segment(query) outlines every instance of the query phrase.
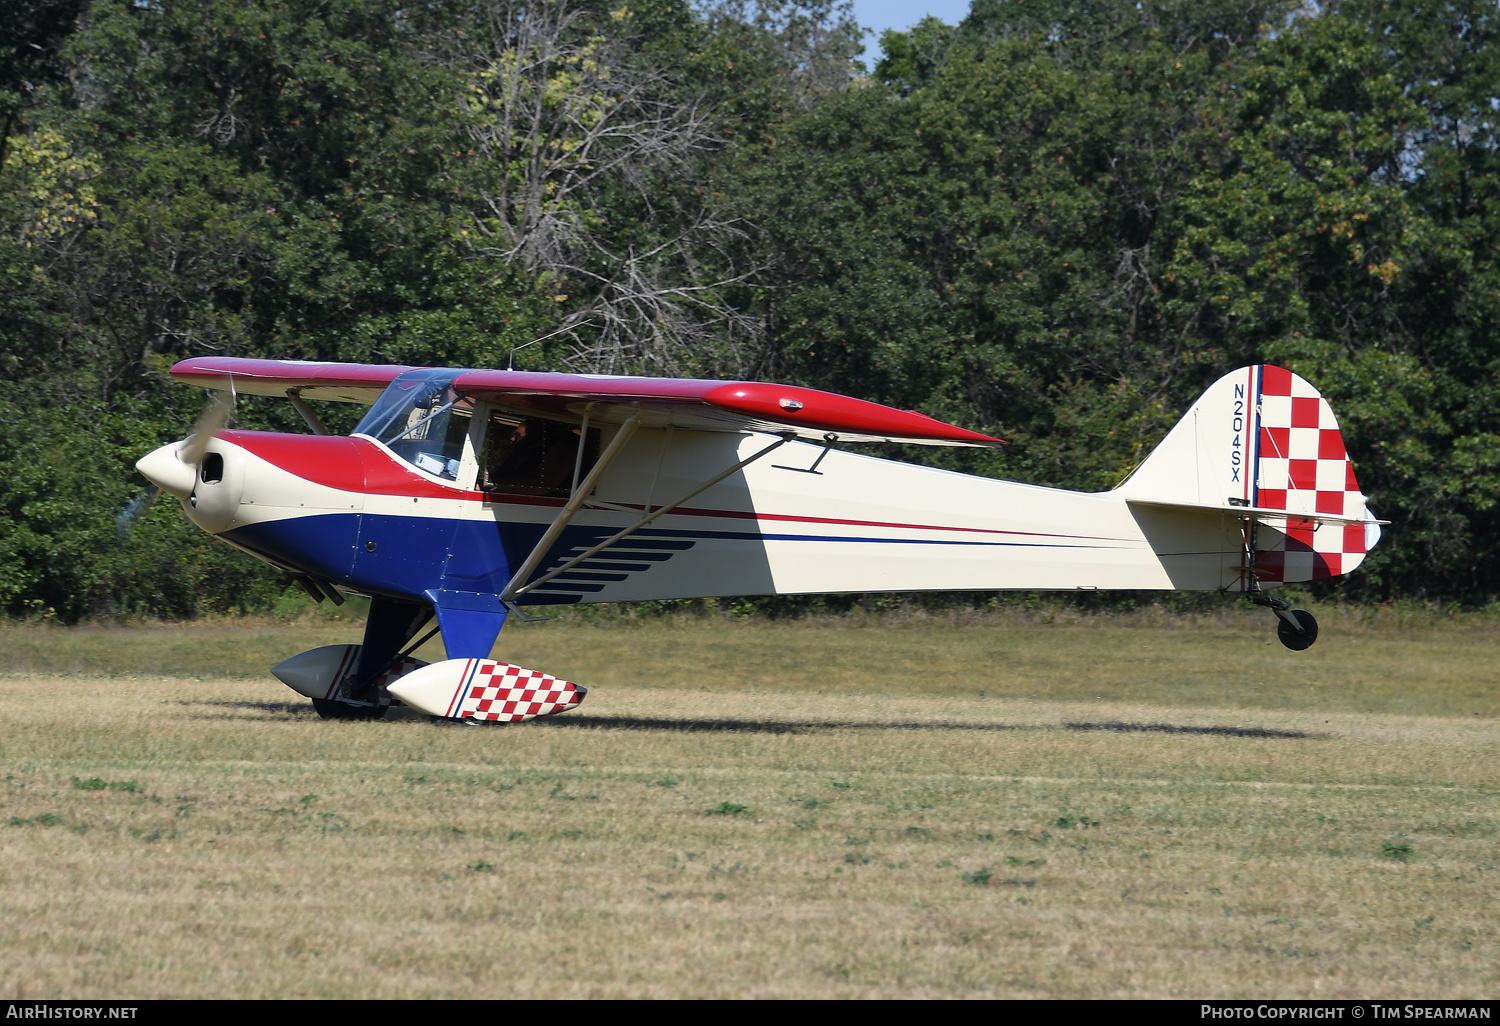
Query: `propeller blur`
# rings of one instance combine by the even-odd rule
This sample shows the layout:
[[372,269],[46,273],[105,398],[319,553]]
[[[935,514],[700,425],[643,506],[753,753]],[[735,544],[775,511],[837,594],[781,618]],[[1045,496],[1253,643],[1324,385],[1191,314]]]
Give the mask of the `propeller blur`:
[[163,490],[179,498],[190,499],[209,444],[228,423],[233,413],[233,391],[228,399],[218,392],[213,393],[187,437],[179,442],[165,445],[141,458],[136,467],[152,484],[128,504],[117,517],[117,541],[122,547],[128,544],[137,524],[146,514]]

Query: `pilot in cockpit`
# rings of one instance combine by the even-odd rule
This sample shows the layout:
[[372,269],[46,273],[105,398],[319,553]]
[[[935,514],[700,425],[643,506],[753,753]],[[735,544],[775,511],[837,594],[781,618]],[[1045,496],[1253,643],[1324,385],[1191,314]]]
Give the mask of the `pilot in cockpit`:
[[472,418],[474,407],[472,398],[458,394],[448,381],[405,399],[404,417],[399,410],[383,429],[377,426],[371,433],[395,452],[420,470],[451,480],[455,480],[459,472],[464,443]]

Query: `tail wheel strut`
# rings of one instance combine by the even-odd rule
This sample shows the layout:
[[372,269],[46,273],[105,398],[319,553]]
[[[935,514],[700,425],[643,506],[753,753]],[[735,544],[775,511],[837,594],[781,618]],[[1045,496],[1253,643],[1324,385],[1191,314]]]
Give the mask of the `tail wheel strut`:
[[1257,590],[1249,593],[1251,599],[1255,604],[1271,608],[1278,618],[1277,637],[1283,645],[1292,651],[1303,651],[1311,647],[1317,639],[1319,630],[1317,622],[1311,613],[1305,610],[1293,610],[1286,601]]
[[1248,576],[1248,595],[1254,604],[1271,608],[1278,618],[1277,635],[1283,646],[1294,651],[1303,651],[1311,647],[1318,637],[1318,625],[1313,615],[1305,610],[1294,610],[1286,600],[1273,597],[1261,590],[1254,574],[1258,522],[1252,517],[1243,517],[1242,522],[1243,541],[1242,554],[1242,572]]

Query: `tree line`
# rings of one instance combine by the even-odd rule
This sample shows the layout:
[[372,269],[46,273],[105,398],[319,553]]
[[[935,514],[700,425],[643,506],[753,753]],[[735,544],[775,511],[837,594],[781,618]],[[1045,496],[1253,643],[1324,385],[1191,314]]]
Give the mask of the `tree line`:
[[[911,408],[1008,439],[1004,450],[894,452],[966,471],[1071,488],[1108,489],[1139,462],[1206,385],[1231,368],[1259,360],[1288,366],[1319,386],[1338,412],[1362,487],[1391,528],[1361,572],[1330,587],[1355,600],[1495,601],[1500,557],[1500,270],[1500,10],[1494,0],[976,0],[964,21],[886,33],[872,73],[859,63],[862,31],[834,0],[553,0],[412,4],[381,0],[22,0],[0,36],[0,607],[10,614],[174,616],[267,606],[287,585],[276,572],[198,533],[163,502],[121,546],[114,516],[141,487],[132,461],[189,426],[203,399],[165,376],[175,360],[204,352],[249,356],[779,379]],[[236,412],[243,427],[301,429],[287,404],[245,400]],[[360,410],[329,405],[327,420],[347,430]]]

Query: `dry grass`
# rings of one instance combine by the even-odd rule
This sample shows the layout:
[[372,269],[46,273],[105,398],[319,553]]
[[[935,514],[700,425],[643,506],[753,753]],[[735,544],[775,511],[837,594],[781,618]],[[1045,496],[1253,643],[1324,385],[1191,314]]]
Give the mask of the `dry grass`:
[[1267,646],[1259,617],[1212,632],[1098,624],[741,627],[687,623],[601,629],[568,624],[506,633],[506,656],[595,686],[583,709],[554,721],[508,728],[438,727],[412,716],[370,724],[324,723],[279,683],[130,675],[173,650],[234,651],[265,664],[338,632],[106,632],[63,634],[62,659],[113,651],[112,678],[20,675],[30,634],[4,632],[14,674],[0,683],[0,993],[7,997],[326,996],[1492,996],[1500,983],[1500,774],[1492,674],[1500,646],[1487,632],[1416,625],[1405,635],[1331,627],[1302,663]]
[[[1289,653],[1274,639],[1274,620],[1268,613],[1229,603],[1220,615],[1177,617],[1151,610],[1128,616],[957,614],[949,617],[893,616],[760,623],[687,617],[591,623],[574,617],[544,624],[511,623],[502,634],[495,655],[592,686],[655,686],[834,694],[915,694],[1078,701],[1110,700],[1174,706],[1500,716],[1500,690],[1493,685],[1500,654],[1500,616],[1460,617],[1314,607],[1322,625],[1320,641],[1307,653]],[[269,666],[313,646],[360,641],[362,619],[329,623],[173,626],[124,629],[0,628],[0,673],[266,679]],[[445,657],[436,640],[417,653],[430,661]]]

